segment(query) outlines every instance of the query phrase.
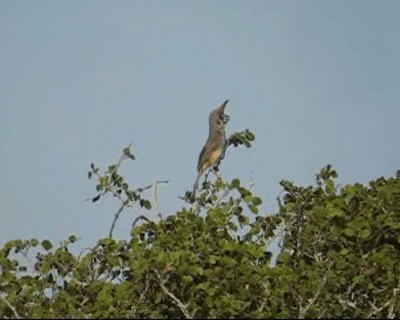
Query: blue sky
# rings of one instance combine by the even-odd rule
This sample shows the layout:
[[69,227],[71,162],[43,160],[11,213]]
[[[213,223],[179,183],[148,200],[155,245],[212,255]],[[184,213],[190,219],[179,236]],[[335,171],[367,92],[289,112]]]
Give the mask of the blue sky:
[[[157,179],[171,179],[170,184],[159,186],[159,204],[164,215],[174,213],[183,206],[178,197],[191,187],[195,179],[197,158],[208,134],[208,113],[226,99],[230,100],[226,110],[231,118],[227,133],[249,128],[257,135],[253,148],[229,149],[220,170],[226,180],[238,177],[245,183],[253,176],[255,184],[253,190],[264,199],[263,214],[276,211],[276,198],[281,191],[279,180],[287,179],[306,186],[313,182],[315,173],[330,162],[339,173],[339,183],[366,182],[374,178],[393,175],[400,166],[400,18],[400,1],[11,1],[3,0],[0,4],[0,208],[1,212],[0,245],[11,239],[36,237],[59,242],[74,233],[81,238],[78,246],[84,247],[107,235],[118,203],[112,199],[93,204],[83,200],[95,194],[95,183],[86,178],[91,161],[103,168],[117,160],[122,149],[130,143],[137,160],[123,164],[122,171],[134,187],[146,185]],[[138,213],[126,211],[118,222],[114,234],[118,238],[129,238],[130,224]]]

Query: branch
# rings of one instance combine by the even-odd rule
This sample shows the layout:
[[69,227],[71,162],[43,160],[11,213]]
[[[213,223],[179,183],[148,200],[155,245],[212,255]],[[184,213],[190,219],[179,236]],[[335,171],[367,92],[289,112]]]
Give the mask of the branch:
[[17,312],[15,308],[16,307],[13,307],[3,295],[0,295],[1,298],[4,302],[9,308],[13,313],[15,318],[17,319],[21,319],[21,318]]
[[162,215],[160,210],[159,207],[157,193],[157,187],[160,182],[158,181],[154,181],[152,191],[153,199],[155,210],[156,211],[159,218],[162,219]]
[[[317,290],[313,298],[310,299],[308,304],[304,307],[300,306],[302,305],[300,303],[299,318],[300,319],[304,319],[305,317],[305,315],[309,308],[314,304],[316,300],[319,296],[322,290],[326,283],[328,276],[327,278],[327,274],[325,274],[317,289]],[[329,271],[333,263],[331,263],[328,269]]]
[[[119,218],[120,215],[126,206],[127,206],[133,201],[129,199],[129,198],[125,200],[122,199],[120,195],[116,195],[113,191],[113,194],[117,196],[122,202],[122,204],[121,206],[116,213],[110,229],[109,236],[111,239],[113,231],[115,227],[116,222]],[[154,188],[155,185],[162,183],[168,183],[171,181],[169,180],[164,180],[162,181],[156,181],[152,184],[145,187],[136,189],[134,192],[134,193],[143,192],[143,191],[151,188],[152,187]],[[136,222],[136,219],[133,224],[133,226]],[[142,217],[144,216],[139,216]]]
[[157,180],[152,184],[142,188],[138,188],[134,191],[135,193],[139,192],[143,192],[145,190],[149,189],[155,185],[153,184],[157,184],[164,183],[166,184],[170,182],[170,180],[160,180],[162,181]]
[[[389,306],[390,302],[391,302],[390,300],[385,303],[382,307],[378,308],[374,303],[369,300],[368,301],[368,302],[373,309],[369,315],[368,314],[368,318],[370,318],[375,315],[376,315],[384,309]],[[391,318],[389,313],[388,319],[392,319]]]
[[140,220],[147,220],[145,221],[150,222],[150,220],[146,217],[143,215],[141,215],[136,218],[135,219],[132,224],[132,231],[135,227],[136,223]]
[[149,289],[149,286],[150,278],[147,273],[146,276],[146,278],[145,287],[140,296],[138,301],[133,309],[132,316],[133,314],[132,318],[136,318],[136,312],[138,307],[144,300],[147,293]]
[[125,201],[124,201],[120,208],[118,210],[114,217],[114,219],[111,226],[109,234],[109,237],[112,238],[112,234],[117,220],[118,220],[121,213],[125,207],[129,202],[129,200]]
[[165,285],[165,283],[167,279],[162,279],[158,271],[154,269],[153,270],[156,274],[160,282],[161,289],[165,292],[164,293],[168,295],[179,308],[185,316],[188,319],[192,319],[192,317],[186,308],[186,307],[174,294],[169,291]]
[[218,207],[222,200],[229,194],[231,190],[230,188],[226,188],[224,192],[217,200],[215,204],[215,207]]

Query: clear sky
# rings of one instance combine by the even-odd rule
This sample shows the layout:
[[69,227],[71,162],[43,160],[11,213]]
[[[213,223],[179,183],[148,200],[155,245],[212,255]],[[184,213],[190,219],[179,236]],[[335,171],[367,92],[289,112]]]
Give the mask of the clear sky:
[[[1,0],[0,5],[0,245],[11,239],[36,237],[57,242],[67,238],[72,233],[81,237],[79,246],[86,247],[107,234],[119,203],[113,199],[91,203],[82,200],[95,195],[95,183],[86,178],[91,161],[103,168],[117,160],[123,148],[130,143],[137,160],[123,164],[123,172],[134,187],[146,185],[157,179],[171,179],[171,184],[159,186],[159,204],[164,215],[174,213],[183,206],[178,197],[191,187],[195,179],[197,158],[208,135],[208,113],[226,99],[230,100],[226,110],[231,118],[227,133],[249,128],[257,135],[253,148],[229,149],[221,167],[224,179],[240,178],[245,184],[253,176],[255,193],[263,197],[263,213],[274,212],[280,190],[279,181],[284,178],[303,185],[313,183],[315,173],[330,162],[339,173],[339,183],[366,182],[374,178],[393,175],[400,166],[400,1],[85,1],[31,1]],[[128,210],[118,222],[114,234],[118,238],[129,238],[130,223],[138,213]]]

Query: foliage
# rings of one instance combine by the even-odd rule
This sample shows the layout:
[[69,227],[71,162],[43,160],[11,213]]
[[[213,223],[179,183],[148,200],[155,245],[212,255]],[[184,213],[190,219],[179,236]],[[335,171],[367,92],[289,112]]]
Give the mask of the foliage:
[[[118,171],[124,159],[134,159],[128,146],[119,161],[103,173],[93,164],[88,178],[97,177],[97,194],[91,199],[94,203],[109,193],[121,202],[121,207],[115,215],[109,236],[99,240],[95,246],[76,256],[69,251],[77,239],[74,235],[56,247],[48,240],[15,240],[7,242],[0,250],[0,318],[260,318],[400,318],[400,172],[396,177],[382,178],[372,181],[367,186],[356,183],[340,187],[334,182],[338,174],[329,165],[316,175],[316,185],[304,187],[282,180],[283,194],[278,200],[279,212],[267,215],[261,211],[262,200],[238,179],[226,181],[219,177],[212,181],[205,181],[193,204],[184,198],[183,208],[172,215],[152,222],[143,214],[133,221],[131,237],[125,241],[112,238],[112,231],[120,214],[127,208],[158,211],[156,199],[156,183],[147,187],[132,189]],[[231,135],[230,144],[251,146],[254,136],[250,131]],[[269,245],[279,239],[279,251],[275,262]],[[145,194],[146,190],[153,190],[153,200]],[[29,265],[30,257],[35,254],[34,262]]]

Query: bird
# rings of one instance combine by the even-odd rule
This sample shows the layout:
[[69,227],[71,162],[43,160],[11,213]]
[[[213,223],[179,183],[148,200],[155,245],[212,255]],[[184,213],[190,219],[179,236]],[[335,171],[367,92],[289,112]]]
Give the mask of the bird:
[[211,112],[209,116],[209,133],[208,138],[204,146],[201,151],[198,159],[197,170],[197,177],[193,186],[192,196],[193,198],[198,187],[198,183],[200,178],[205,171],[210,168],[216,167],[224,156],[227,145],[227,141],[226,137],[225,128],[230,119],[228,115],[224,113],[227,104],[230,100],[225,100],[222,104]]

